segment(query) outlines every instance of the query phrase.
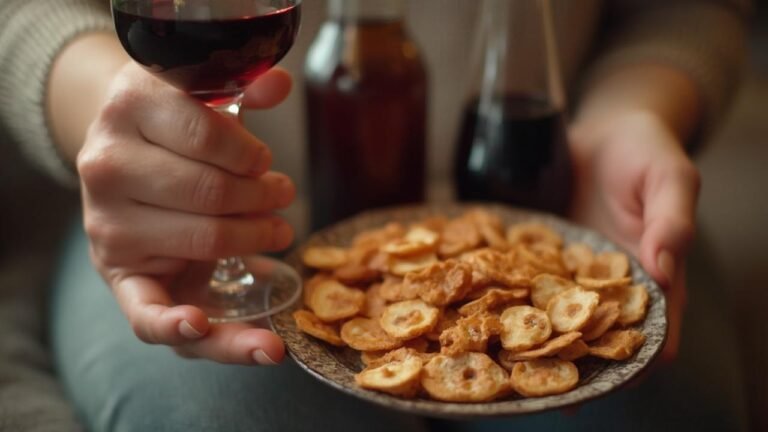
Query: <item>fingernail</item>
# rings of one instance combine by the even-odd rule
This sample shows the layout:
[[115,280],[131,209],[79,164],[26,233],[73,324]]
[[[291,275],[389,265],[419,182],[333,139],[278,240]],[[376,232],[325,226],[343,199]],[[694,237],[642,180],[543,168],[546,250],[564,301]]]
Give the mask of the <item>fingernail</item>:
[[675,264],[673,255],[667,250],[662,250],[659,254],[657,260],[659,269],[664,275],[667,279],[668,283],[672,283],[674,279]]
[[273,365],[277,365],[277,362],[273,361],[262,349],[256,349],[252,355],[255,361],[260,365],[270,366]]
[[185,338],[190,339],[198,339],[204,335],[197,330],[187,321],[183,320],[179,325],[179,331]]

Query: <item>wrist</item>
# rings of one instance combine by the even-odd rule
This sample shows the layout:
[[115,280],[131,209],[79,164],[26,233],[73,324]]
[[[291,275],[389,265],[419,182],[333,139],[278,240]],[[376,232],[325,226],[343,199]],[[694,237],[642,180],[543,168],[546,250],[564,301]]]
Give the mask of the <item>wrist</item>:
[[59,54],[55,60],[47,83],[48,89],[46,103],[51,134],[60,152],[69,162],[73,163],[84,141],[88,129],[104,102],[108,87],[118,72],[129,60],[116,37],[112,33],[102,32],[94,32],[80,35],[68,44]]

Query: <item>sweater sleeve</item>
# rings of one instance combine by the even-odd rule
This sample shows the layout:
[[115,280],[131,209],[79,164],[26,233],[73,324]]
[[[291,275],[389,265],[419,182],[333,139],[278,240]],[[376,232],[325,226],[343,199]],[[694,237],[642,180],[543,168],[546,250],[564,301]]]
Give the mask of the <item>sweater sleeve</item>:
[[743,1],[733,0],[674,0],[618,0],[607,2],[604,31],[600,34],[598,51],[585,75],[585,84],[591,82],[618,68],[634,64],[651,62],[665,64],[679,69],[691,77],[698,89],[703,102],[703,117],[696,135],[699,139],[713,128],[722,115],[736,89],[741,73],[745,51],[745,34],[744,17],[747,7]]
[[[92,31],[111,31],[112,25],[106,1],[92,0],[0,0],[0,77],[0,126],[29,159],[63,184],[77,185],[77,177],[73,170],[59,154],[51,136],[46,109],[46,86],[51,68],[56,56],[65,45],[80,33]],[[75,108],[77,101],[71,101]]]

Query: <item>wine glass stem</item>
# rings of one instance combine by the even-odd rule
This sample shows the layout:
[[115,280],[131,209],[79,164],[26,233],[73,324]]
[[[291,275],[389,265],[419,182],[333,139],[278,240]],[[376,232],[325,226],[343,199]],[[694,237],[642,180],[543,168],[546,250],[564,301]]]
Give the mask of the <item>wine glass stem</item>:
[[[216,268],[213,273],[209,285],[211,290],[216,296],[227,298],[245,296],[254,284],[254,278],[247,270],[244,263],[240,257],[231,257],[227,258],[218,259]],[[242,94],[239,94],[228,103],[220,104],[208,104],[209,107],[220,114],[241,123],[240,111],[241,113]]]

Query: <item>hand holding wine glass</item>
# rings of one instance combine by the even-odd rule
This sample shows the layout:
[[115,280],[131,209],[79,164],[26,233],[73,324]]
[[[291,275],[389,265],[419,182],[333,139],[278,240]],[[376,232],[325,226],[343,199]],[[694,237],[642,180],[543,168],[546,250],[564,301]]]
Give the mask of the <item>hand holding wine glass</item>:
[[[287,72],[269,69],[287,53],[297,32],[299,2],[289,0],[244,2],[230,1],[114,0],[113,9],[118,35],[129,54],[144,67],[128,64],[114,81],[108,101],[92,126],[77,162],[83,185],[85,227],[90,238],[92,259],[113,290],[138,337],[147,342],[174,345],[181,355],[200,356],[227,363],[268,364],[280,360],[284,354],[281,340],[270,332],[234,322],[264,317],[290,304],[300,291],[300,282],[291,267],[266,257],[224,258],[285,249],[292,240],[292,228],[272,212],[291,204],[296,190],[288,176],[268,171],[272,161],[269,149],[239,124],[239,107],[268,108],[285,99],[292,84]],[[215,270],[200,263],[219,261]],[[194,279],[178,277],[187,273],[202,276]]]

